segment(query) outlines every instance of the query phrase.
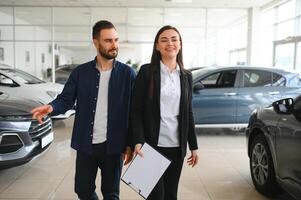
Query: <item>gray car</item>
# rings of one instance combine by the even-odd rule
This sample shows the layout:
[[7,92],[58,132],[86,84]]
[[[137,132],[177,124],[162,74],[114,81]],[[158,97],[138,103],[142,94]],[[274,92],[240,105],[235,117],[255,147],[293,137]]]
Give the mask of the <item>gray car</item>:
[[45,150],[49,146],[53,139],[53,135],[51,118],[49,117],[44,118],[44,124],[39,124],[36,119],[32,119],[32,114],[29,112],[34,108],[41,105],[41,104],[32,100],[21,99],[6,93],[0,92],[0,169],[22,164],[31,160],[35,156]]
[[246,133],[247,137],[248,151],[248,155],[250,159],[250,170],[253,182],[257,190],[265,195],[272,196],[280,192],[280,187],[288,192],[297,199],[301,199],[301,158],[300,154],[301,146],[301,95],[294,99],[290,98],[275,101],[271,106],[265,108],[261,108],[255,111],[250,118],[249,125]]
[[[41,80],[34,76],[23,71],[18,69],[14,69],[8,66],[0,64],[0,90],[7,93],[15,96],[19,96],[21,98],[31,99],[42,103],[47,104],[56,98],[57,95],[60,94],[63,89],[63,85],[54,83],[46,82]],[[75,114],[75,109],[70,109],[66,113],[54,116],[52,116],[52,119],[65,119],[70,117]]]
[[67,64],[63,65],[56,67],[55,72],[55,82],[61,84],[63,84],[64,85],[67,81],[71,73],[78,65],[79,64]]
[[238,66],[239,67],[204,67],[200,69],[192,71],[193,79],[193,99],[192,106],[196,127],[203,128],[243,128],[247,127],[249,118],[253,110],[262,106],[268,106],[274,101],[283,98],[290,97],[294,97],[301,93],[301,80],[299,74],[285,71],[280,69],[270,68]]

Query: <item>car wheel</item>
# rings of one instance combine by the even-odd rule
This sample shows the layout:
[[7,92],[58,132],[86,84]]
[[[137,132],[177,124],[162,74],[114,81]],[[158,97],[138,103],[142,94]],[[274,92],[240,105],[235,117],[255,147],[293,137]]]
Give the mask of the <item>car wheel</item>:
[[250,153],[251,151],[250,160],[250,168],[252,180],[255,187],[259,192],[265,195],[269,196],[273,196],[280,193],[281,189],[276,181],[274,166],[271,154],[267,143],[264,136],[263,135],[259,135],[254,138],[254,139],[251,144],[251,146]]

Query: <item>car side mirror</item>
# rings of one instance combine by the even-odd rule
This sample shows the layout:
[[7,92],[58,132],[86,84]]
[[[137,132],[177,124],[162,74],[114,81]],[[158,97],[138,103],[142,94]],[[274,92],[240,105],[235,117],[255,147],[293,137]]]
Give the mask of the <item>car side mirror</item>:
[[273,102],[272,106],[273,106],[275,112],[279,114],[292,114],[293,112],[293,104],[294,102],[292,98],[286,98],[288,99],[283,99]]
[[197,82],[194,86],[193,88],[193,92],[199,92],[197,91],[201,90],[205,88],[203,84],[201,82]]

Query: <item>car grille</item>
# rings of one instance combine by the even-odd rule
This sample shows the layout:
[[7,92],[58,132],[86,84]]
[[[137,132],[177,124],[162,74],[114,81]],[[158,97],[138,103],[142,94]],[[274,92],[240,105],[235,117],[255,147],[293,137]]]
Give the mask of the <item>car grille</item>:
[[48,116],[43,119],[43,123],[41,124],[39,124],[37,120],[32,121],[29,131],[29,133],[33,141],[34,141],[38,140],[41,136],[45,135],[51,132],[52,128],[52,123],[50,117],[49,118]]

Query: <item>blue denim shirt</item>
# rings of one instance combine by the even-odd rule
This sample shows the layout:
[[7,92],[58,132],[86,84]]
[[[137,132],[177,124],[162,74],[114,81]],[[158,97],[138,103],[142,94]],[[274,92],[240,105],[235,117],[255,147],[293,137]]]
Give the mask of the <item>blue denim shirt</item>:
[[[65,85],[61,94],[54,100],[50,104],[53,108],[51,115],[57,115],[65,112],[73,107],[76,101],[76,110],[71,142],[71,147],[79,151],[90,154],[92,151],[92,144],[93,130],[98,93],[100,74],[96,67],[96,59],[87,63],[80,65],[74,69]],[[128,66],[115,60],[114,62],[109,82],[108,97],[108,110],[107,133],[107,152],[110,154],[117,154],[123,152],[128,141],[129,121],[130,99],[135,77],[136,76],[134,70]]]

